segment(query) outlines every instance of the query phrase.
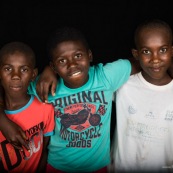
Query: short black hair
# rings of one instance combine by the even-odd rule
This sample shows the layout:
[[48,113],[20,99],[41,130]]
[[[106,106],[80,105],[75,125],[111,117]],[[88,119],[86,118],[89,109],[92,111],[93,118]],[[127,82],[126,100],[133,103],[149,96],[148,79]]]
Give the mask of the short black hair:
[[52,52],[56,47],[59,44],[65,41],[78,41],[82,42],[82,43],[86,48],[88,51],[89,47],[88,43],[85,37],[81,31],[76,28],[72,27],[68,27],[64,26],[64,27],[59,28],[52,33],[49,38],[47,44],[47,49],[48,57],[49,57],[51,61],[52,59]]
[[165,29],[169,34],[170,35],[171,45],[172,43],[172,38],[173,38],[172,34],[172,30],[169,24],[162,20],[158,19],[149,19],[145,21],[138,26],[135,31],[134,38],[135,47],[137,46],[137,42],[138,36],[142,29],[146,28],[146,29],[148,28],[150,29],[155,28],[159,28],[157,29],[161,28]]
[[18,52],[22,53],[29,58],[31,58],[31,60],[34,68],[36,64],[36,59],[35,54],[31,47],[28,45],[22,42],[17,42],[17,41],[15,42],[11,42],[4,45],[0,50],[0,61],[1,63],[1,59],[6,55],[11,54],[15,54],[13,53]]

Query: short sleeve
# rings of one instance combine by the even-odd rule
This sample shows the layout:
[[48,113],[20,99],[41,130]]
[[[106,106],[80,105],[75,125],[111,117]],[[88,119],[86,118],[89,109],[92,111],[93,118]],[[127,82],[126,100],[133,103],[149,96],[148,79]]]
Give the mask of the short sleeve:
[[113,91],[115,91],[123,85],[129,78],[131,73],[131,68],[132,70],[131,64],[129,60],[121,59],[118,60],[111,63],[107,63],[104,67],[103,65],[103,71],[106,79],[110,86],[112,87]]

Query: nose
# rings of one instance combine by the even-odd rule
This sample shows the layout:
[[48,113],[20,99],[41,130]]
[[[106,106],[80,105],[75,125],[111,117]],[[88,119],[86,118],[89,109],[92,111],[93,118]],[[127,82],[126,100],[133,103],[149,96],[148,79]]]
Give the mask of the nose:
[[154,63],[159,63],[160,61],[159,54],[155,53],[153,53],[152,60],[153,63],[156,64]]
[[18,70],[13,70],[11,76],[12,80],[20,80],[21,76],[20,71]]
[[72,68],[77,66],[77,63],[75,59],[72,59],[68,61],[68,68]]

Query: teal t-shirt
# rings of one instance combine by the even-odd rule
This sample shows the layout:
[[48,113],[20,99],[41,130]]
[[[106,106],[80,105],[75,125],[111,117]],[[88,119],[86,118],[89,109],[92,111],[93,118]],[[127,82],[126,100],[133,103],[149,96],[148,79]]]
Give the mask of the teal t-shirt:
[[[87,83],[80,88],[72,89],[65,86],[63,81],[60,77],[56,91],[56,95],[54,96],[49,95],[48,99],[53,105],[55,109],[55,120],[56,124],[55,129],[55,134],[51,136],[50,143],[48,147],[48,163],[52,165],[55,168],[67,172],[89,172],[98,170],[106,166],[110,163],[110,124],[112,105],[112,99],[113,93],[127,81],[131,72],[131,65],[129,61],[120,59],[111,63],[107,63],[106,65],[100,64],[90,67],[89,72],[89,79]],[[29,87],[29,93],[36,94],[35,88],[36,82]]]

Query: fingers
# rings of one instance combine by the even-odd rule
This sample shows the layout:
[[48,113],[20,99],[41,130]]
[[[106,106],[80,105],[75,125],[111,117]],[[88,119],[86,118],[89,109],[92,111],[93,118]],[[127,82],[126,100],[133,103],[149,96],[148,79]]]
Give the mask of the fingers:
[[36,86],[36,90],[39,97],[42,101],[43,102],[47,103],[49,88],[49,83],[42,81],[43,82],[38,82]]
[[29,150],[29,146],[27,141],[27,137],[25,133],[22,129],[22,128],[12,121],[7,118],[5,118],[2,125],[1,126],[1,130],[2,134],[3,134],[11,145],[13,145],[16,149],[23,150],[23,146],[24,147],[28,150]]
[[21,136],[18,137],[19,143],[23,146],[29,151],[30,151],[28,138],[24,132],[24,131],[21,130],[20,132]]
[[48,97],[49,89],[51,85],[52,84],[46,83],[44,83],[44,86],[42,88],[42,92],[43,102],[48,103]]
[[13,147],[22,151],[23,151],[23,146],[26,150],[30,151],[29,144],[30,143],[21,136],[23,135],[20,135],[16,136],[10,140],[8,140],[11,145],[13,145]]
[[22,146],[18,143],[10,142],[11,145],[15,148],[19,150],[23,151],[23,150]]
[[[29,143],[30,142],[26,140],[24,141],[23,139],[19,138],[19,141],[22,146],[27,150],[30,151]],[[22,149],[23,151],[23,148]]]
[[39,97],[42,101],[43,102],[48,103],[48,95],[50,91],[51,88],[51,92],[52,96],[54,96],[56,91],[57,81],[53,81],[52,83],[48,82],[41,81],[43,82],[38,82],[36,88],[37,93]]
[[51,86],[51,92],[52,96],[55,96],[56,90],[57,82],[54,81]]
[[16,132],[14,136],[13,134],[13,137],[9,140],[10,144],[12,144],[15,148],[20,150],[23,151],[23,147],[27,150],[29,151],[30,150],[29,146],[29,142],[27,141],[28,139],[24,131],[19,127],[18,126],[17,134]]
[[54,97],[57,83],[57,77],[55,73],[54,73],[50,67],[51,66],[47,66],[40,76],[40,77],[37,82],[36,89],[38,95],[41,100],[46,103],[48,102],[48,95],[50,91]]
[[27,139],[28,141],[28,138],[25,133],[21,128],[20,130],[20,134],[22,139],[26,141]]

